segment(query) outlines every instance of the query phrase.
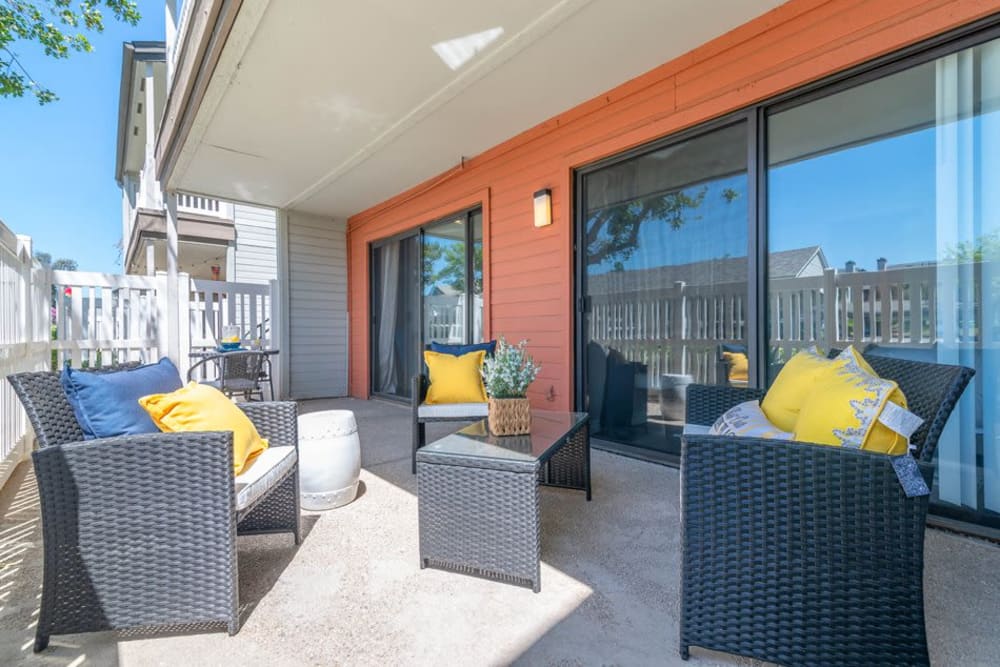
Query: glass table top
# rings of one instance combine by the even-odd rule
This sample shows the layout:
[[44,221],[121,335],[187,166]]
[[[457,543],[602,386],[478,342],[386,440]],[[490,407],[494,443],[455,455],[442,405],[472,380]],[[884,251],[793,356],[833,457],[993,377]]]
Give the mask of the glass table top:
[[486,419],[482,420],[425,446],[422,450],[444,454],[521,461],[530,461],[544,458],[556,445],[561,444],[568,434],[578,429],[589,417],[588,413],[532,410],[532,425],[530,434],[511,436],[496,436],[489,433]]

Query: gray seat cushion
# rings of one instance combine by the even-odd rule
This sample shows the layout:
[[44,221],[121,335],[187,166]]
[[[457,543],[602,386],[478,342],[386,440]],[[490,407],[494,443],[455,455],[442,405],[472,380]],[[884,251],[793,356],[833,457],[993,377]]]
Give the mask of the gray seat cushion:
[[418,406],[418,418],[424,419],[443,418],[458,418],[467,417],[471,419],[479,419],[487,416],[488,412],[488,403],[468,403],[434,404],[435,405],[422,404]]

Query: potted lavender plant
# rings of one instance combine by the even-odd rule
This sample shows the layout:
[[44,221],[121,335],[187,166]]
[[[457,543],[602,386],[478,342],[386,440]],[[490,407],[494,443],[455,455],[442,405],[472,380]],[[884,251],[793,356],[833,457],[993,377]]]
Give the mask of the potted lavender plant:
[[496,435],[516,435],[529,433],[531,425],[530,403],[526,397],[527,388],[536,378],[540,368],[526,351],[527,341],[523,340],[516,346],[509,345],[501,335],[493,356],[485,359],[482,370],[482,374],[488,398],[488,423],[490,432]]

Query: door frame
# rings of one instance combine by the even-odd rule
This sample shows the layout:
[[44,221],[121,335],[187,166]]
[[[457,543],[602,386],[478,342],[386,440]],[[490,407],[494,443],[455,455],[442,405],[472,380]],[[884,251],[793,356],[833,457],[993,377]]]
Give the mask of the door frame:
[[[476,212],[480,212],[484,250],[484,264],[486,255],[485,203],[481,202],[461,208],[447,215],[437,217],[420,225],[392,235],[368,242],[369,272],[367,278],[369,290],[369,311],[368,334],[369,341],[368,368],[370,395],[385,400],[407,403],[410,399],[392,394],[375,391],[375,359],[377,352],[377,314],[375,306],[377,295],[374,285],[374,258],[376,250],[389,244],[409,238],[416,238],[419,269],[422,276],[422,266],[424,251],[424,241],[426,229],[435,225],[462,216],[465,220],[465,258],[467,270],[471,269],[474,256],[471,216]],[[466,301],[465,324],[466,340],[471,339],[474,322],[474,302],[473,283],[471,273],[466,280]],[[418,350],[423,350],[425,343],[423,339],[424,325],[423,286],[421,277],[418,331]],[[484,282],[487,268],[483,266]],[[484,310],[485,308],[485,284],[484,286]]]

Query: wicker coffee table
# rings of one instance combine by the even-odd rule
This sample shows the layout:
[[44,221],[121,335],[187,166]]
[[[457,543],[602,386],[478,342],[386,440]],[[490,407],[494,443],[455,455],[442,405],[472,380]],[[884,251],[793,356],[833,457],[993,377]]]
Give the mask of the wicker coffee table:
[[539,484],[585,491],[587,500],[591,499],[588,417],[586,413],[557,412],[533,410],[531,435],[501,437],[490,435],[484,420],[421,448],[417,453],[418,506],[421,568],[434,567],[488,578],[540,590],[540,523]]

